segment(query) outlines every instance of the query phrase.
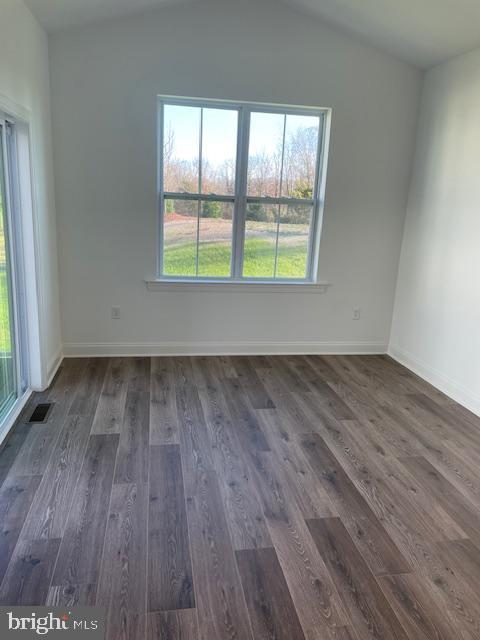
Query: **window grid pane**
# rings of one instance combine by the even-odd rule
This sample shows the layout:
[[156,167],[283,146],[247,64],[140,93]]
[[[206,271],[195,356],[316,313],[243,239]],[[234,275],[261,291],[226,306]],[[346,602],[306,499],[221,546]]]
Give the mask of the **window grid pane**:
[[319,117],[294,115],[286,115],[286,129],[284,145],[284,160],[282,176],[282,186],[281,197],[293,197],[301,199],[308,198],[313,198],[319,129]]
[[199,193],[221,195],[234,195],[235,189],[236,154],[238,118],[238,110],[232,110],[208,108],[202,108],[201,159],[202,157],[201,174],[202,178]]
[[276,247],[278,220],[278,205],[250,204],[247,208],[246,216],[243,271],[243,277],[270,279],[275,277]]
[[279,223],[279,233],[277,246],[276,277],[281,278],[305,279],[307,272],[307,264],[310,235],[310,230],[312,214],[312,207],[303,205],[294,207],[282,205],[280,208]]
[[197,276],[198,254],[198,214],[199,202],[190,200],[177,200],[169,199],[164,202],[164,239],[163,262],[163,274],[169,276]]
[[202,201],[200,208],[199,231],[198,260],[198,275],[205,277],[231,277],[232,248],[232,234],[233,204],[216,201]]
[[199,191],[199,161],[201,109],[197,107],[172,105],[165,104],[164,108],[163,121],[163,179],[165,191],[194,193]]

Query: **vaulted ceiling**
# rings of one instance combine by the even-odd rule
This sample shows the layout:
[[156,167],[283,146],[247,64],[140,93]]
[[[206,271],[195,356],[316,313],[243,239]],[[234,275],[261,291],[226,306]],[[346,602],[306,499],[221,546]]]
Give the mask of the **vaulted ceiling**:
[[150,8],[183,3],[185,0],[23,0],[45,29],[49,32],[55,32],[66,28],[88,24],[138,12]]
[[[399,58],[418,66],[426,68],[480,45],[480,0],[278,0],[331,24],[358,35],[365,41]],[[43,26],[50,32],[119,16],[153,7],[182,3],[186,0],[24,0]],[[234,2],[239,0],[223,0],[227,2]]]
[[361,36],[367,41],[399,58],[425,68],[472,49],[480,45],[480,0],[288,0],[289,4],[302,8],[308,12],[338,26],[342,27]]

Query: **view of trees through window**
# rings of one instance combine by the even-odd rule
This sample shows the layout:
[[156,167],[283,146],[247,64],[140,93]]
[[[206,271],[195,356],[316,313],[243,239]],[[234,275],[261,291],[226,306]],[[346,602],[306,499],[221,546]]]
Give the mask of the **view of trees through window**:
[[[246,202],[243,212],[242,263],[241,278],[286,278],[303,279],[307,276],[310,230],[314,209],[314,190],[317,171],[320,128],[320,115],[252,111],[248,113],[248,148],[237,164],[240,109],[171,104],[163,104],[163,275],[172,276],[230,277],[234,236],[234,221],[236,198]],[[237,180],[245,185],[243,194],[236,193]]]
[[15,395],[15,374],[13,354],[12,315],[11,302],[11,284],[8,269],[8,227],[6,223],[7,213],[6,204],[5,161],[3,151],[3,144],[4,126],[0,124],[0,418],[10,406]]

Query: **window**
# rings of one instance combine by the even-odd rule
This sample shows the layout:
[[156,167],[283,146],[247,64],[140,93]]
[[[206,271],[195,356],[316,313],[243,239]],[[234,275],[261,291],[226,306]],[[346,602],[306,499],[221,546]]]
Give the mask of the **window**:
[[320,228],[320,218],[325,176],[325,142],[328,110],[175,98],[159,98],[159,200],[160,212],[159,275],[160,279],[202,280],[311,282],[315,280]]
[[28,386],[26,375],[27,368],[26,353],[27,335],[26,323],[25,286],[23,266],[23,254],[20,211],[18,160],[15,120],[0,113],[0,441],[6,419]]

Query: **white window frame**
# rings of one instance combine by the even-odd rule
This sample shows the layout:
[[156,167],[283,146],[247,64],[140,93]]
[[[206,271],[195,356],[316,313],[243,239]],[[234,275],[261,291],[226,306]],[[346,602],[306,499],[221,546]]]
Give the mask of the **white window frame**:
[[[299,285],[325,284],[318,281],[318,271],[320,240],[323,218],[331,113],[331,109],[325,108],[263,103],[256,103],[200,98],[192,98],[164,95],[158,95],[157,100],[157,171],[158,223],[157,276],[156,282],[191,283],[225,283]],[[166,192],[163,187],[164,119],[164,105],[171,105],[238,110],[237,149],[235,183],[235,192],[232,196],[176,192]],[[247,183],[250,115],[255,112],[315,116],[319,117],[319,131],[313,199],[301,199],[285,197],[260,197],[247,195]],[[229,202],[234,206],[232,225],[231,275],[224,277],[192,276],[176,276],[163,274],[164,218],[164,202],[169,199]],[[260,202],[270,204],[303,205],[312,206],[312,218],[310,223],[307,262],[306,277],[301,279],[287,278],[259,278],[242,276],[247,204]]]
[[3,133],[0,137],[2,144],[0,151],[3,157],[3,174],[0,178],[3,182],[4,192],[4,228],[6,248],[6,268],[9,303],[12,352],[15,382],[14,395],[1,418],[0,429],[0,444],[10,423],[10,417],[24,398],[29,388],[28,359],[27,316],[25,293],[25,266],[23,260],[24,248],[21,221],[16,128],[17,124],[14,118],[6,115],[0,111],[0,126]]

